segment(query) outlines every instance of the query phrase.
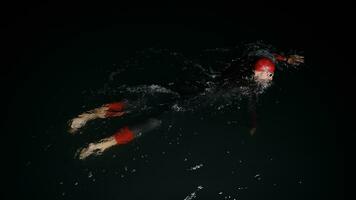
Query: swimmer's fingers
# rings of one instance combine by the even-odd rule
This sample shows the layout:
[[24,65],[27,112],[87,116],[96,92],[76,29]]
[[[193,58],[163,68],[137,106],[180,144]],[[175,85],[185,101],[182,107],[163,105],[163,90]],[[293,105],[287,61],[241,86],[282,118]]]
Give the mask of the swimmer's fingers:
[[304,56],[302,56],[296,55],[295,60],[296,58],[296,61],[300,63],[304,63]]
[[304,63],[304,56],[294,55],[290,55],[287,60],[287,63],[294,65],[298,65],[302,63]]

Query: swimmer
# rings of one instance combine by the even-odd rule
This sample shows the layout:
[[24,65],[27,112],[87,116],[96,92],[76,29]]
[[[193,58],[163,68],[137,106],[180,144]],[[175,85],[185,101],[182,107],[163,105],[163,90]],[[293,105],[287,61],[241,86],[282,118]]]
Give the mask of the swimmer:
[[[254,135],[257,128],[257,116],[256,111],[257,97],[271,86],[277,66],[281,64],[292,66],[297,66],[304,63],[304,57],[299,55],[294,54],[286,56],[282,54],[278,54],[267,49],[257,49],[247,53],[243,62],[236,62],[226,63],[222,69],[219,76],[214,76],[210,81],[215,82],[217,86],[211,94],[230,88],[243,86],[249,91],[246,95],[249,101],[249,109],[251,120],[250,134]],[[114,146],[126,144],[159,127],[162,121],[153,117],[142,124],[131,126],[124,126],[111,136],[103,139],[95,143],[90,143],[87,147],[83,148],[78,151],[79,159],[84,159],[91,155],[100,155],[106,150]],[[109,103],[85,112],[70,120],[69,125],[69,133],[75,134],[90,121],[95,119],[99,119],[119,117],[132,112],[133,103],[127,100],[117,102]],[[172,90],[180,94],[178,98],[172,98],[171,107],[177,103],[200,95],[208,98],[209,94],[201,95],[205,88],[202,86],[194,87],[188,84],[178,87],[173,87]],[[185,92],[187,87],[190,92]],[[203,104],[201,101],[197,103]],[[196,90],[191,88],[197,88]]]

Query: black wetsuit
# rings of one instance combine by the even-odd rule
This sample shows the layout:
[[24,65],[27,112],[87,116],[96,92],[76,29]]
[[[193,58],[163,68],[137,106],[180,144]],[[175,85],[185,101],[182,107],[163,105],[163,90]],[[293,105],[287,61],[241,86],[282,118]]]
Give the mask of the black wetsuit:
[[[165,50],[151,50],[142,54],[145,58],[149,58],[149,62],[143,60],[142,64],[138,61],[134,61],[137,66],[150,64],[153,69],[158,65],[162,65],[161,69],[169,74],[173,75],[173,79],[165,75],[159,83],[145,78],[141,84],[149,85],[150,84],[156,84],[173,92],[163,97],[159,96],[142,95],[148,100],[139,100],[134,103],[134,108],[142,110],[143,107],[151,107],[154,113],[158,113],[171,110],[173,106],[177,104],[189,106],[196,106],[193,104],[205,105],[204,102],[210,95],[228,95],[233,92],[242,94],[238,95],[245,97],[248,101],[248,108],[251,118],[251,126],[256,128],[256,104],[258,100],[258,96],[262,93],[262,89],[253,80],[253,65],[260,57],[268,58],[276,64],[278,63],[274,53],[276,52],[272,47],[267,45],[254,43],[245,45],[241,48],[207,50],[201,56],[194,60],[188,59],[181,54]],[[189,101],[192,99],[197,99],[194,101]]]

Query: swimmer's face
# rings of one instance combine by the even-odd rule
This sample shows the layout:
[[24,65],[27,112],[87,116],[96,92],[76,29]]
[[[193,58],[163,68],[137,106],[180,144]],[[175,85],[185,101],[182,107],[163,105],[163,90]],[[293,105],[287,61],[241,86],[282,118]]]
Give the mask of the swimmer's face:
[[254,71],[254,79],[256,82],[258,84],[264,88],[268,88],[272,83],[273,77],[274,74],[271,72],[267,70],[263,70],[265,71]]
[[255,81],[260,82],[269,82],[273,80],[273,76],[274,74],[267,70],[263,70],[265,71],[254,71],[254,77]]

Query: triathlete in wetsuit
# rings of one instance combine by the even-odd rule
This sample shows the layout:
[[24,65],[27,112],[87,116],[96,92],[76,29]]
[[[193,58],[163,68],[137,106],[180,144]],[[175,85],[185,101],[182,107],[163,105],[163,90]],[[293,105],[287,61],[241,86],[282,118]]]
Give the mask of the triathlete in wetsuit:
[[[244,96],[248,97],[249,101],[249,111],[251,115],[251,125],[250,134],[253,135],[256,130],[256,105],[257,97],[267,88],[271,85],[276,68],[276,66],[285,65],[285,67],[292,66],[296,66],[304,62],[304,56],[293,55],[285,56],[277,53],[268,48],[261,48],[253,49],[244,52],[242,56],[229,62],[224,63],[218,70],[208,72],[203,67],[201,73],[203,76],[204,81],[197,81],[193,82],[184,80],[181,84],[177,83],[170,86],[171,90],[176,91],[178,95],[171,99],[171,102],[165,103],[166,107],[170,108],[178,103],[184,104],[184,101],[198,97],[198,104],[204,104],[204,99],[212,94],[226,94],[232,92],[240,92]],[[155,118],[151,118],[141,124],[133,126],[126,126],[118,130],[115,134],[96,143],[91,143],[86,147],[80,150],[79,155],[79,159],[84,159],[93,154],[99,155],[108,148],[113,146],[126,144],[148,132],[160,126],[161,120]],[[70,127],[69,132],[74,134],[89,121],[98,118],[106,118],[119,117],[134,111],[137,106],[136,102],[124,101],[110,103],[86,112],[78,116],[70,121]],[[208,86],[212,82],[215,87]],[[201,68],[201,66],[195,66],[195,68]]]

